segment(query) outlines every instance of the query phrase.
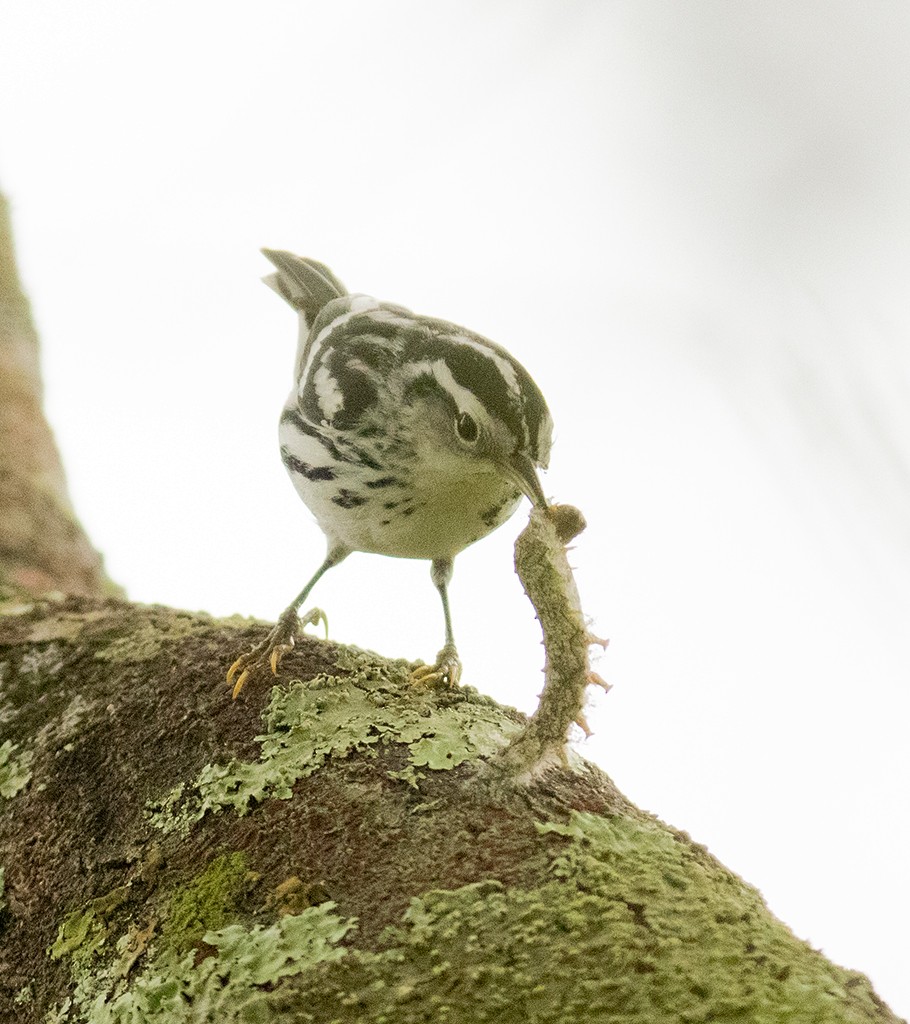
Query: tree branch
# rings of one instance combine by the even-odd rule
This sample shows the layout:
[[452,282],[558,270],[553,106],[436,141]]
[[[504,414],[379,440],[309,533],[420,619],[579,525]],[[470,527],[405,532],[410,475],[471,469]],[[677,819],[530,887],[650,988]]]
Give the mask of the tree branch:
[[51,591],[98,597],[116,591],[104,573],[101,559],[78,522],[68,496],[63,469],[53,435],[43,413],[37,337],[28,301],[22,291],[16,266],[8,204],[0,194],[0,600],[34,596]]

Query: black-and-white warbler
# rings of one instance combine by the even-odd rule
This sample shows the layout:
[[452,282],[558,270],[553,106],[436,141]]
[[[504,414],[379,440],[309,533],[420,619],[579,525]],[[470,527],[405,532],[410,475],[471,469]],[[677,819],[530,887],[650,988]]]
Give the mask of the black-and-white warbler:
[[431,578],[441,596],[445,621],[445,643],[434,664],[415,670],[415,681],[458,683],[461,669],[453,637],[447,591],[455,555],[505,522],[515,512],[523,492],[535,505],[547,505],[535,468],[547,468],[553,424],[543,395],[525,370],[506,350],[483,337],[446,321],[415,315],[405,308],[348,292],[330,270],[318,262],[281,251],[262,250],[278,271],[263,279],[298,312],[300,329],[293,388],[281,414],[279,433],[282,459],[296,488],[326,536],[329,550],[322,565],[280,618],[266,640],[238,658],[227,673],[236,696],[251,673],[270,665],[274,673],[302,624],[325,618],[315,609],[300,620],[297,613],[321,575],[355,551],[432,561]]

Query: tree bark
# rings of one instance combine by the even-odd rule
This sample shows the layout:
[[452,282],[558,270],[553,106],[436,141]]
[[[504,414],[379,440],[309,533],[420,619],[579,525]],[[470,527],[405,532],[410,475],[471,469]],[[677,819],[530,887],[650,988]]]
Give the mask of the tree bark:
[[0,1020],[28,1024],[159,1024],[492,1022],[641,1024],[733,1021],[757,1024],[854,1024],[898,1021],[862,975],[835,966],[770,915],[759,894],[688,837],[635,807],[600,769],[564,752],[560,740],[588,676],[584,620],[554,541],[565,513],[536,516],[518,564],[549,544],[553,558],[527,587],[548,637],[547,702],[532,722],[468,688],[414,688],[408,664],[306,637],[283,659],[279,680],[251,681],[234,702],[223,674],[240,650],[265,636],[265,625],[98,598],[107,585],[97,556],[72,516],[52,436],[41,420],[36,339],[7,248],[2,249],[0,572],[9,600],[0,602]]
[[594,1022],[636,1024],[748,1021],[752,1024],[851,1024],[898,1021],[862,975],[838,968],[771,916],[758,893],[687,836],[634,807],[599,769],[579,760],[516,776],[498,756],[525,725],[521,716],[468,689],[417,690],[408,683],[409,665],[306,638],[285,658],[277,685],[253,681],[234,702],[222,673],[241,648],[264,637],[267,626],[120,603],[70,599],[0,616],[0,713],[6,744],[0,762],[0,859],[6,879],[0,916],[0,1021],[147,1024],[274,1022]]
[[0,600],[55,591],[96,597],[114,592],[103,571],[101,559],[82,530],[69,501],[63,468],[53,436],[43,413],[38,341],[28,301],[22,291],[15,260],[8,204],[0,194]]

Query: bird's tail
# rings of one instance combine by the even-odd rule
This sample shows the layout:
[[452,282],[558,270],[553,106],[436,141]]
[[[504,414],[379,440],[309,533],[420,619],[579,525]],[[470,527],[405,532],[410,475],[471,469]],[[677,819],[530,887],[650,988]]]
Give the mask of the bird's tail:
[[276,266],[276,272],[265,276],[262,280],[304,317],[307,330],[311,327],[320,311],[328,302],[347,294],[346,288],[325,265],[315,260],[295,255],[290,252],[263,248],[262,253]]

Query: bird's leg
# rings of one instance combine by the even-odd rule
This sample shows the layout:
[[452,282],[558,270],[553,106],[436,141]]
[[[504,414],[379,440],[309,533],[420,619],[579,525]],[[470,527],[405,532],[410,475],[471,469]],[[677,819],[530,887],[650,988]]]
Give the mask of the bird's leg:
[[433,559],[431,570],[431,579],[439,592],[442,601],[445,623],[445,644],[438,654],[434,665],[421,665],[412,672],[411,682],[421,684],[429,684],[444,682],[453,687],[457,686],[460,679],[462,668],[454,641],[451,620],[447,589],[453,573],[453,560],[449,558]]
[[278,667],[284,655],[293,648],[297,634],[307,624],[323,622],[328,636],[327,618],[319,608],[310,609],[301,619],[297,613],[314,586],[327,570],[338,564],[350,553],[345,547],[332,547],[320,567],[294,600],[281,614],[266,639],[238,657],[227,672],[227,681],[229,685],[233,684],[232,699],[236,698],[248,680],[270,667],[273,674],[277,675]]

